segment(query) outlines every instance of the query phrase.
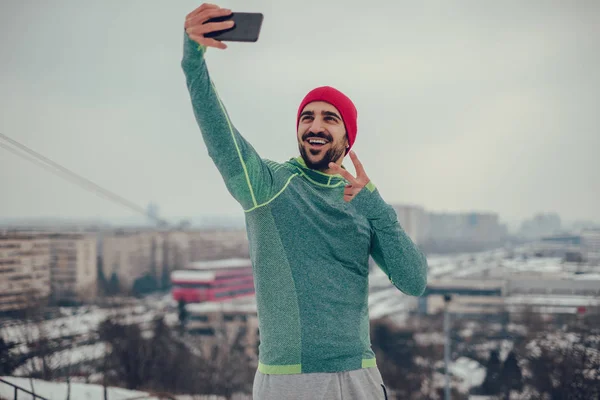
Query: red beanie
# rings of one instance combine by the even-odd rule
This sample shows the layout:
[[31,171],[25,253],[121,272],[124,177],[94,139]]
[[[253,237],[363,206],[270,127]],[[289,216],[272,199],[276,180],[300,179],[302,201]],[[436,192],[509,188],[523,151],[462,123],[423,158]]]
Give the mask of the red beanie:
[[307,94],[301,103],[297,115],[297,129],[299,125],[300,115],[305,106],[312,102],[321,101],[326,102],[334,106],[341,113],[341,117],[344,123],[347,132],[349,148],[347,149],[346,153],[348,153],[354,144],[357,132],[357,111],[355,106],[351,100],[344,94],[333,87],[323,86],[314,89]]

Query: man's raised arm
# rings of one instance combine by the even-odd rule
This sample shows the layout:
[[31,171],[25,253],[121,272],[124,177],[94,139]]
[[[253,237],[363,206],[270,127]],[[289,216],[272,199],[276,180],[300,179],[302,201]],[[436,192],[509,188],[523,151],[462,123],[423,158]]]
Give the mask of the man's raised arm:
[[428,266],[426,258],[399,224],[395,210],[383,200],[375,186],[367,186],[355,198],[358,209],[365,213],[371,225],[372,231],[371,255],[379,267],[383,270],[394,285],[404,293],[413,296],[420,296],[426,290]]
[[272,186],[271,172],[252,146],[244,139],[233,125],[209,75],[204,56],[208,47],[223,49],[227,46],[217,40],[203,37],[206,33],[232,27],[231,21],[204,24],[210,18],[232,14],[230,10],[222,9],[214,5],[204,4],[186,16],[184,40],[184,51],[181,65],[184,72],[195,116],[210,156],[222,176],[229,191],[245,210],[252,209],[270,197]]
[[354,204],[357,211],[365,216],[370,223],[372,234],[370,253],[374,260],[397,288],[406,294],[414,296],[419,296],[423,294],[426,288],[428,267],[426,258],[399,224],[394,208],[384,201],[376,187],[370,180],[354,151],[350,151],[350,155],[358,176],[353,177],[349,172],[334,163],[329,164],[331,171],[342,175],[349,183],[344,190],[344,201]]

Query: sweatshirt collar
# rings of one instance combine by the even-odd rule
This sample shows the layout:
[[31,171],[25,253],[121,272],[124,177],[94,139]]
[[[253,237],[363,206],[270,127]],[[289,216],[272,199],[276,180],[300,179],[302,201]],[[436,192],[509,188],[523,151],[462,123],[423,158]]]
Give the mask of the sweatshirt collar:
[[[338,174],[332,175],[326,174],[322,172],[307,167],[302,157],[298,155],[298,157],[290,159],[290,163],[296,167],[299,170],[300,174],[313,183],[320,186],[331,187],[337,187],[341,185],[345,185],[347,182],[342,176]],[[341,168],[345,168],[343,164]]]

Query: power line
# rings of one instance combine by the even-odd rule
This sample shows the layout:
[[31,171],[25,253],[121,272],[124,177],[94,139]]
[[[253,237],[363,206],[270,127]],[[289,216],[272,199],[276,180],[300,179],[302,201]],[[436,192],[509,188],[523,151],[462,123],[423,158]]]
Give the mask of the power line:
[[16,149],[0,141],[0,147],[1,147],[14,154],[43,168],[45,168],[54,173],[60,176],[57,170],[49,169],[47,164],[45,164],[38,160],[24,153],[20,152]]
[[102,187],[86,178],[81,176],[69,169],[35,151],[0,132],[0,138],[6,141],[30,155],[25,154],[9,146],[0,142],[0,146],[16,155],[41,167],[53,173],[58,176],[68,180],[77,185],[87,190],[101,195],[110,200],[128,208],[138,213],[142,214],[146,217],[154,220],[159,223],[164,223],[164,221],[154,216],[148,214],[145,209],[117,194],[109,190]]

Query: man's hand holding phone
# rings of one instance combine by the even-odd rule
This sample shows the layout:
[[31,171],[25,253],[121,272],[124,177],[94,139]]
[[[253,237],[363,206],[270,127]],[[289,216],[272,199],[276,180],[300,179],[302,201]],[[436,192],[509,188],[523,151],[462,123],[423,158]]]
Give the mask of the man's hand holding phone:
[[227,47],[222,41],[249,42],[256,42],[260,34],[263,18],[263,14],[259,13],[237,12],[233,13],[228,9],[224,9],[212,4],[205,3],[189,14],[186,19],[185,28],[188,35],[191,39],[203,46],[212,47],[223,49]]
[[231,10],[222,8],[216,5],[205,3],[187,15],[185,22],[185,28],[186,32],[190,38],[199,44],[208,47],[212,47],[220,49],[227,49],[226,44],[213,38],[204,37],[205,35],[214,32],[229,29],[234,26],[233,20],[229,20],[221,22],[217,22],[205,23],[212,18],[226,17],[232,14]]

